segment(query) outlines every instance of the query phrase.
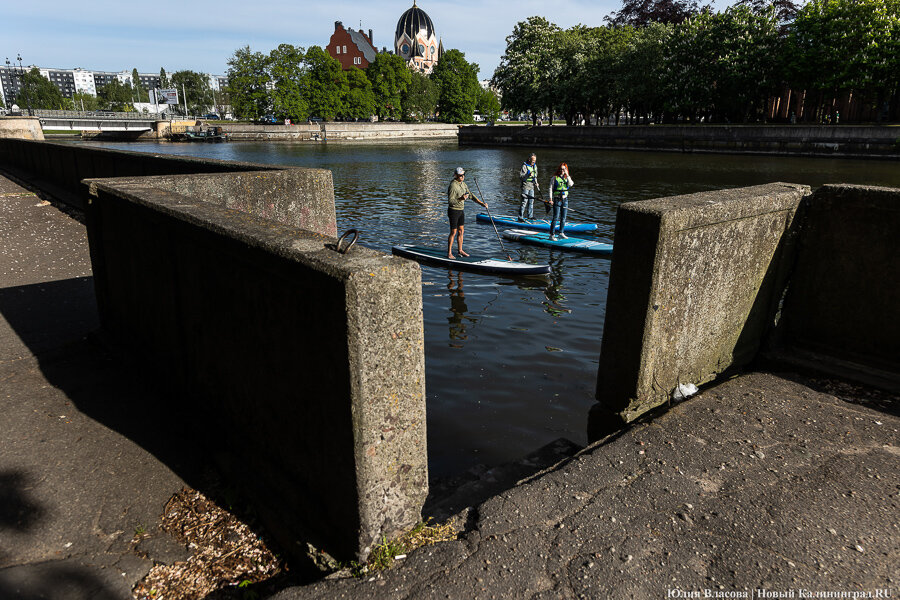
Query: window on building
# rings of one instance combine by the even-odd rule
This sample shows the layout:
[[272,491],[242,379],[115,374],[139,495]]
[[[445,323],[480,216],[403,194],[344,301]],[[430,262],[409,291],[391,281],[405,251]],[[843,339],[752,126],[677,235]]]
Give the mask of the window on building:
[[336,46],[335,48],[335,52],[336,54],[340,54],[341,52],[341,48],[340,46]]
[[346,54],[347,52],[347,47],[345,44],[343,47],[343,53]]

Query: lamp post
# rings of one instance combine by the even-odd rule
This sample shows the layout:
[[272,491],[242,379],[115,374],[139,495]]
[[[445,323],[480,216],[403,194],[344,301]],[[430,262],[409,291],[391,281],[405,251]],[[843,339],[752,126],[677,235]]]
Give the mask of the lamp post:
[[30,98],[30,94],[24,84],[24,69],[22,65],[22,58],[20,54],[21,53],[17,53],[17,60],[19,64],[19,87],[25,91],[26,99],[27,104],[29,112],[29,116],[35,116],[31,105]]

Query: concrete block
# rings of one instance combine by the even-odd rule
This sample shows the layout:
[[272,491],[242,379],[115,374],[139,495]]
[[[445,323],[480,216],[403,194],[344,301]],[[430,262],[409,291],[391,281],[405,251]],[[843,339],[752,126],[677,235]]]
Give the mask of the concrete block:
[[0,138],[9,138],[29,140],[44,140],[43,130],[40,124],[40,120],[35,117],[0,117]]
[[[427,493],[424,352],[420,270],[417,264],[357,246],[344,255],[327,247],[335,239],[272,221],[130,179],[93,181],[87,213],[92,262],[103,330],[118,343],[146,360],[146,372],[163,374],[165,384],[176,392],[177,413],[208,434],[209,456],[197,458],[216,461],[234,485],[250,496],[263,521],[287,553],[302,558],[309,542],[343,560],[365,558],[373,544],[416,524]],[[173,186],[188,192],[203,186],[169,179]],[[242,184],[239,177],[221,188]]]
[[810,188],[800,185],[776,183],[746,188],[710,192],[623,204],[618,211],[597,387],[598,407],[611,419],[629,423],[643,413],[666,402],[679,383],[703,384],[753,359],[772,320],[785,274],[781,264],[782,254],[789,250],[795,210]]
[[133,178],[117,183],[119,189],[126,190],[136,187],[151,187],[155,189],[168,190],[193,199],[207,202],[331,237],[337,236],[333,181],[330,170],[321,169],[295,168],[291,169],[237,173],[228,173],[152,176]]
[[900,303],[900,262],[897,252],[900,235],[900,189],[845,185],[827,185],[818,189],[805,204],[802,235],[798,250],[798,258],[789,286],[777,340],[784,354],[813,353],[820,367],[835,371],[856,370],[858,375],[866,373],[891,382],[894,389],[900,388],[900,322],[895,315]]

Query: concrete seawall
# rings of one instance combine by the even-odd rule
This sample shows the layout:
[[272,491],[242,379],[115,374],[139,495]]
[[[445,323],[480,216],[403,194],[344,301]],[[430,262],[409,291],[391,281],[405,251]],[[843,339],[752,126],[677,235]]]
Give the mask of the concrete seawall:
[[221,126],[231,140],[310,141],[376,140],[388,140],[434,138],[457,138],[459,126],[451,124],[432,123],[368,122],[330,122],[284,125],[259,125],[223,123],[210,121],[205,124]]
[[0,138],[10,138],[30,140],[44,140],[44,135],[39,119],[32,117],[0,117]]
[[561,147],[688,152],[765,154],[811,156],[900,158],[900,127],[859,126],[759,125],[654,125],[650,126],[614,126],[590,127],[544,126],[465,126],[460,128],[459,141],[461,145],[510,145],[532,147]]
[[59,191],[85,208],[94,285],[104,340],[134,358],[172,400],[145,410],[171,411],[207,440],[208,454],[190,458],[200,464],[213,460],[236,488],[244,491],[285,552],[303,561],[309,542],[343,560],[364,560],[373,544],[417,524],[428,489],[425,420],[424,340],[419,265],[360,247],[341,253],[334,248],[336,229],[333,185],[330,171],[194,160],[18,140],[0,140],[0,164],[44,188]]
[[594,440],[672,399],[678,385],[710,383],[752,366],[759,360],[842,376],[893,391],[900,391],[900,326],[892,314],[900,303],[900,265],[895,256],[900,229],[900,189],[839,185],[824,186],[811,195],[807,185],[770,184],[622,204],[618,212],[597,386],[597,403],[591,413],[589,436]]

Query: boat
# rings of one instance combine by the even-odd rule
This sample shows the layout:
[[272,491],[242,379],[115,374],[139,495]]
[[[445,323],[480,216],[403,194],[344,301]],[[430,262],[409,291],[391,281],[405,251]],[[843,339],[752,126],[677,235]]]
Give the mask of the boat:
[[563,250],[571,250],[600,255],[610,255],[614,249],[612,244],[577,237],[559,238],[551,241],[549,233],[517,229],[502,230],[502,234],[506,239]]
[[[504,215],[499,216],[493,216],[493,222],[497,225],[516,227],[517,228],[530,229],[549,232],[551,221],[546,219],[527,219],[521,223],[516,216]],[[587,232],[596,230],[599,224],[593,223],[580,223],[567,221],[565,228],[567,232]],[[478,213],[476,216],[477,221],[486,222],[490,223],[492,218],[488,215],[483,213]]]
[[440,249],[411,245],[397,245],[392,248],[392,254],[427,264],[461,270],[491,274],[516,275],[542,275],[550,272],[550,265],[538,265],[505,260],[482,256],[471,255],[464,257],[458,255],[453,259],[448,258],[446,248]]
[[187,131],[180,133],[175,133],[170,136],[171,141],[204,142],[223,142],[227,141],[227,135],[221,127],[211,127],[205,130],[193,131]]

